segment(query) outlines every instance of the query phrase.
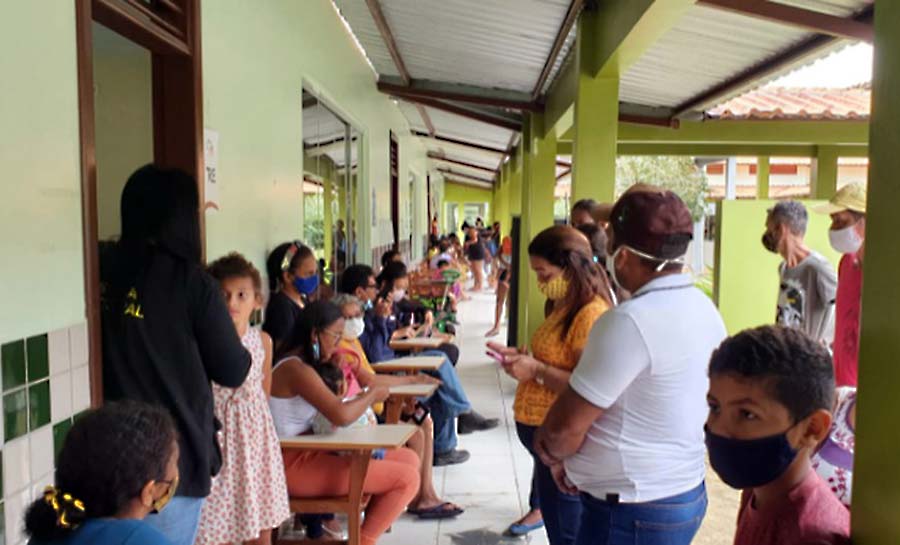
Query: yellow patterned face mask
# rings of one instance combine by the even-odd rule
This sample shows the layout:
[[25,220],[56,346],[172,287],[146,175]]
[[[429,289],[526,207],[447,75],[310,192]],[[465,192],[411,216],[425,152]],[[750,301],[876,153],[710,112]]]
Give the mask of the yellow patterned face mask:
[[561,274],[547,282],[538,282],[538,289],[547,298],[554,301],[562,299],[565,297],[569,289],[569,282]]

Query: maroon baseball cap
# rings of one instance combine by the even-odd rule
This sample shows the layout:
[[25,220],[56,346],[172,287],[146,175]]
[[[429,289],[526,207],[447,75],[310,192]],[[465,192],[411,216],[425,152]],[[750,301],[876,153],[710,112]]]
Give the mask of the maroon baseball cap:
[[690,211],[680,197],[671,191],[654,188],[644,188],[639,190],[628,191],[620,197],[613,207],[610,217],[610,225],[613,232],[615,246],[627,245],[635,249],[659,258],[670,259],[681,257],[686,253],[688,245],[693,237],[693,221]]

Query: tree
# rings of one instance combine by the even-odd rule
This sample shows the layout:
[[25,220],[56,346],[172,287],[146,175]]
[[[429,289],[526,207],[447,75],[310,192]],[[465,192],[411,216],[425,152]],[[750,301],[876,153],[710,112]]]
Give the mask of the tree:
[[708,188],[708,182],[705,173],[697,167],[691,157],[681,156],[622,156],[617,159],[616,178],[616,192],[618,196],[637,183],[652,184],[672,191],[679,195],[691,211],[694,221],[698,221],[703,217],[705,209],[705,199]]

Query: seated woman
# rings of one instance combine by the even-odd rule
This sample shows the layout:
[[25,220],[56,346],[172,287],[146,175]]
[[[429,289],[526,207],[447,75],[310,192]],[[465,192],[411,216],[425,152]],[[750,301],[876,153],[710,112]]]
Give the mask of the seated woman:
[[47,487],[43,495],[30,506],[25,517],[25,530],[31,545],[167,545],[169,541],[154,528],[142,520],[149,513],[162,510],[174,495],[178,485],[178,466],[179,452],[173,420],[164,409],[133,401],[111,402],[77,420],[67,435],[59,457],[55,475],[55,485]]
[[[307,305],[285,347],[286,356],[274,366],[271,396],[269,401],[275,427],[280,437],[289,437],[309,433],[317,413],[321,413],[335,426],[345,426],[357,420],[374,403],[384,401],[389,395],[386,387],[376,386],[347,402],[332,392],[319,376],[316,366],[325,365],[334,357],[339,340],[343,337],[344,321],[339,308],[329,302],[317,301]],[[361,544],[372,545],[387,530],[415,496],[419,488],[419,459],[411,449],[402,448],[386,452],[384,460],[371,460],[363,486],[364,493],[372,496],[361,531]],[[350,458],[338,456],[326,451],[310,452],[287,449],[283,452],[288,492],[293,497],[326,497],[347,495],[350,484]]]
[[[340,341],[337,353],[342,356],[341,365],[348,383],[347,390],[350,396],[355,395],[363,388],[386,387],[409,384],[440,384],[440,381],[426,374],[419,374],[400,376],[375,374],[358,339],[364,328],[362,304],[357,297],[347,294],[340,294],[332,302],[340,308],[345,321],[344,338]],[[432,471],[434,452],[433,437],[433,421],[427,414],[421,422],[419,431],[412,437],[407,445],[419,454],[421,459],[419,493],[410,504],[408,511],[424,519],[439,519],[455,517],[462,513],[463,509],[457,505],[442,500],[438,495],[433,484]],[[377,403],[374,407],[376,413],[381,413],[384,407]],[[354,392],[354,380],[357,384]]]
[[[407,295],[409,284],[409,274],[406,265],[401,262],[394,261],[387,264],[376,279],[382,298],[391,301],[396,327],[390,340],[409,338],[420,336],[438,338],[449,342],[450,336],[434,331],[434,314],[420,302],[410,299]],[[441,345],[438,349],[446,354],[455,366],[458,361],[459,351],[455,345],[448,342]]]

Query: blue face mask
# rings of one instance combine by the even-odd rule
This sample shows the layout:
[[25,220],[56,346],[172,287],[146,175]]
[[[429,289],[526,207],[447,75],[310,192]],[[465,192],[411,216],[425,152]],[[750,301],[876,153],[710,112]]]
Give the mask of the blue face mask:
[[725,483],[736,489],[745,489],[758,487],[772,482],[784,473],[797,456],[798,450],[791,446],[785,433],[749,440],[734,439],[714,434],[705,426],[706,442],[711,466]]
[[319,277],[315,274],[306,278],[295,277],[293,281],[293,286],[300,294],[309,295],[315,292],[319,283]]

